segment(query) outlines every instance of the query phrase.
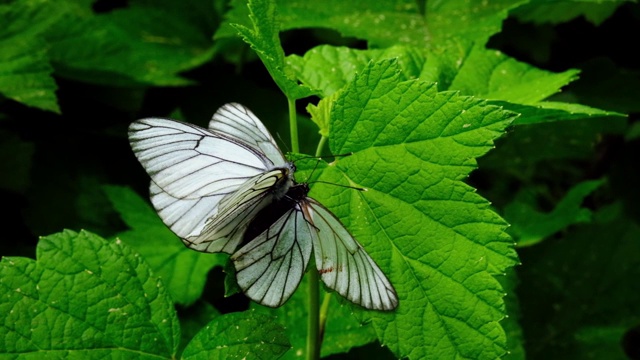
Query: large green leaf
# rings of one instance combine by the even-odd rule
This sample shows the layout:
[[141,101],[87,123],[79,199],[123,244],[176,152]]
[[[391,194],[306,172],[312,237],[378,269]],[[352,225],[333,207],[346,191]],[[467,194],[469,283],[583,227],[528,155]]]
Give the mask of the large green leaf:
[[[400,0],[377,2],[364,1],[360,0],[347,2],[334,0],[326,1],[321,4],[296,0],[294,1],[276,1],[281,20],[281,30],[310,27],[325,27],[337,30],[345,36],[352,36],[361,38],[380,45],[389,45],[394,44],[399,40],[403,43],[415,43],[424,45],[427,35],[423,17],[419,13],[419,9],[415,2],[406,0]],[[232,1],[232,8],[227,14],[227,21],[223,23],[216,34],[217,38],[235,35],[230,28],[229,23],[235,23],[248,25],[245,1],[240,0]]]
[[[206,24],[209,14],[215,12],[211,5],[206,12],[202,10],[204,1],[191,7],[174,6],[170,1],[155,2],[154,4],[134,4],[127,8],[115,10],[105,14],[95,14],[91,9],[91,4],[68,0],[54,2],[44,2],[38,7],[41,14],[51,13],[58,14],[58,20],[51,25],[43,35],[49,47],[49,55],[56,73],[64,77],[86,82],[116,86],[130,86],[151,85],[172,86],[190,84],[190,80],[181,77],[179,73],[201,65],[212,58],[214,49],[211,39],[211,24]],[[193,20],[201,13],[199,21]]]
[[9,5],[0,5],[0,50],[0,95],[22,103],[26,105],[55,112],[60,112],[55,93],[57,86],[51,75],[53,69],[49,62],[49,58],[46,52],[47,45],[39,36],[61,15],[60,11],[53,11],[47,14],[39,10],[40,1],[22,0]]
[[292,55],[287,57],[287,61],[291,66],[297,79],[311,88],[319,90],[322,97],[330,96],[353,80],[356,74],[360,71],[371,61],[393,58],[397,58],[401,69],[406,79],[418,78],[425,60],[423,53],[413,47],[397,46],[384,49],[358,50],[345,47],[338,47],[326,45],[321,45],[306,52],[303,57]]
[[562,73],[553,73],[536,68],[528,64],[517,61],[498,51],[475,46],[464,61],[449,88],[451,90],[460,90],[462,94],[478,96],[488,99],[502,100],[520,104],[533,104],[545,99],[559,91],[564,86],[577,78],[578,70],[569,70]]
[[427,24],[434,40],[441,43],[452,38],[456,38],[483,44],[493,35],[501,31],[503,22],[507,17],[509,11],[529,1],[527,0],[503,0],[481,1],[451,0],[453,1],[428,1],[425,10]]
[[154,277],[150,268],[138,255],[120,241],[108,242],[97,236],[84,231],[79,233],[68,231],[41,238],[37,248],[37,260],[14,257],[4,257],[0,263],[0,352],[17,359],[65,358],[86,359],[122,358],[137,359],[151,359],[175,357],[180,336],[179,324],[170,298],[161,281]]
[[576,120],[590,118],[603,118],[607,117],[618,118],[622,118],[627,117],[620,113],[598,109],[578,104],[547,101],[540,102],[533,105],[524,105],[499,101],[490,101],[491,104],[502,106],[506,109],[519,113],[522,115],[514,121],[513,125],[522,125],[572,120]]
[[[451,38],[463,38],[467,41],[475,41],[484,42],[492,35],[500,31],[502,23],[511,9],[526,1],[522,0],[474,1],[455,0],[426,3],[426,8],[421,9],[419,4],[410,0],[401,0],[373,2],[360,0],[347,2],[338,0],[325,1],[320,4],[301,0],[276,1],[282,21],[281,30],[316,27],[323,27],[337,30],[344,36],[351,36],[367,40],[372,45],[383,47],[401,44],[417,46],[421,48]],[[235,35],[227,24],[234,23],[248,25],[244,0],[232,1],[232,9],[227,15],[227,22],[222,25],[216,34],[217,38]]]
[[504,231],[506,224],[472,188],[462,182],[476,166],[475,158],[487,152],[515,115],[472,98],[449,92],[438,93],[434,85],[415,80],[403,81],[396,61],[387,60],[369,64],[340,94],[332,107],[329,139],[332,153],[354,153],[330,164],[322,170],[319,179],[334,183],[366,188],[365,192],[317,184],[310,193],[337,214],[389,277],[399,294],[400,306],[393,312],[372,312],[354,308],[359,317],[371,322],[381,342],[399,356],[414,358],[447,358],[458,357],[495,359],[505,353],[506,341],[504,333],[498,322],[504,315],[503,293],[495,277],[517,262],[512,240]]
[[183,245],[182,241],[165,226],[151,206],[130,189],[121,187],[109,186],[105,190],[110,200],[125,222],[132,229],[117,235],[123,241],[134,248],[142,255],[152,268],[165,282],[174,301],[181,304],[190,304],[196,301],[202,294],[209,270],[215,266],[224,264],[228,256],[220,254],[208,254],[194,251]]
[[[161,280],[154,276],[151,269],[140,256],[118,240],[109,242],[88,232],[76,233],[68,230],[61,233],[41,238],[37,250],[37,260],[13,257],[4,257],[0,263],[0,352],[14,359],[40,359],[45,358],[90,359],[118,358],[135,359],[176,359],[180,337],[180,325],[169,295]],[[282,328],[273,318],[251,312],[230,314],[221,316],[208,312],[213,319],[200,329],[186,346],[182,358],[187,359],[223,359],[234,356],[243,357],[251,355],[261,359],[277,358],[291,347]]]
[[[556,93],[576,77],[577,71],[572,70],[561,73],[552,73],[515,60],[499,52],[476,47],[466,50],[457,46],[446,47],[447,51],[431,49],[427,54],[412,47],[395,46],[385,49],[359,50],[343,47],[335,47],[323,45],[310,50],[303,57],[292,55],[287,58],[299,80],[304,84],[319,91],[324,96],[330,96],[345,86],[370,61],[392,58],[396,58],[405,79],[419,78],[425,81],[438,82],[438,89],[460,90],[463,94],[489,99],[495,99],[491,103],[521,114],[519,118],[514,121],[513,125],[518,125],[571,120],[598,117],[623,117],[624,115],[577,104],[545,101],[541,101]],[[327,126],[318,121],[317,108],[312,108],[313,119],[319,124],[322,134]]]
[[560,1],[534,0],[514,11],[513,15],[523,22],[532,22],[537,24],[546,23],[551,23],[555,24],[570,21],[581,16],[596,25],[600,25],[605,20],[613,14],[619,6],[631,0],[564,0]]

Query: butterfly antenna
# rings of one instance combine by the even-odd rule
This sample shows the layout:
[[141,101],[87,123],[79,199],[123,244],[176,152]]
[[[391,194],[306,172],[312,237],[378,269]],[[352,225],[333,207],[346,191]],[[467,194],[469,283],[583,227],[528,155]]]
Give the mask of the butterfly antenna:
[[368,189],[360,187],[351,186],[349,185],[345,185],[329,182],[317,180],[317,181],[310,182],[307,184],[317,183],[321,183],[335,186],[352,189],[360,191],[368,191]]
[[[322,156],[323,158],[332,157],[334,158],[339,157],[345,157],[353,155],[353,152],[348,153],[335,155],[330,155]],[[297,159],[293,162],[306,159],[321,159],[321,157],[319,156],[306,156]]]
[[351,152],[347,153],[334,155],[330,155],[327,157],[335,157],[333,158],[342,157],[347,157],[353,155],[353,152]]
[[316,157],[317,159],[316,163],[313,169],[310,174],[307,178],[307,179],[306,183],[309,184],[309,179],[311,179],[319,164],[322,159],[320,157]]
[[281,142],[283,146],[287,151],[287,153],[289,153],[291,152],[287,144],[282,137],[281,137],[279,132],[276,133],[276,134],[278,138]]

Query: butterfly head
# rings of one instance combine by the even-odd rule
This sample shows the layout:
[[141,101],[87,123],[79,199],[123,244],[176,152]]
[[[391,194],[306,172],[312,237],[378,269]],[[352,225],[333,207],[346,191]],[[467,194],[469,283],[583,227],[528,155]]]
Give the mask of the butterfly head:
[[276,183],[272,186],[272,190],[275,200],[278,200],[282,198],[286,195],[290,188],[296,184],[294,178],[295,166],[292,162],[288,162],[282,167],[276,168],[276,171],[279,170],[281,174],[278,174]]

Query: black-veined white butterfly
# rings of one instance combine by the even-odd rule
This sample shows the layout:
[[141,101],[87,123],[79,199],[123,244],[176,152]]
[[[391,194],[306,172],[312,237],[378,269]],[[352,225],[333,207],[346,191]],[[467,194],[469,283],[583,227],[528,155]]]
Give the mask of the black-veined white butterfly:
[[313,251],[317,268],[325,285],[351,301],[368,309],[393,310],[398,304],[396,292],[387,278],[361,246],[331,212],[315,200],[307,196],[310,187],[304,183],[296,183],[293,176],[295,166],[286,160],[268,131],[252,112],[241,105],[233,103],[223,106],[215,113],[207,129],[170,119],[150,118],[134,121],[129,128],[129,138],[133,151],[151,178],[151,201],[164,223],[192,249],[205,252],[224,252],[230,254],[236,270],[237,283],[249,298],[265,306],[278,307],[285,303],[297,288],[304,274]]

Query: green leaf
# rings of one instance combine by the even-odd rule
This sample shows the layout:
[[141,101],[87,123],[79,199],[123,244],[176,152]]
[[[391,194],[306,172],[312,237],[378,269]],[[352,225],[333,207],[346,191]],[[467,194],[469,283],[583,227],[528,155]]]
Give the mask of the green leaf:
[[[500,31],[502,22],[507,16],[509,10],[525,2],[524,0],[505,0],[481,2],[476,1],[452,0],[444,2],[426,2],[426,9],[421,9],[419,4],[410,0],[380,1],[376,2],[366,1],[346,1],[334,0],[324,1],[320,7],[316,3],[300,0],[277,1],[282,24],[281,30],[304,28],[328,28],[336,30],[346,37],[354,37],[367,40],[371,46],[386,47],[402,44],[415,46],[421,48],[452,38],[463,38],[469,41],[484,42],[492,35]],[[216,38],[226,37],[234,35],[227,23],[247,24],[243,0],[232,1],[232,9],[227,14],[227,22],[223,23],[216,34]]]
[[46,52],[46,45],[38,35],[48,27],[52,19],[56,19],[56,12],[49,13],[49,19],[43,18],[42,13],[33,8],[37,6],[34,1],[17,1],[10,6],[6,5],[0,5],[0,23],[3,24],[0,30],[0,89],[0,95],[32,107],[59,113],[60,111],[55,93],[57,86],[51,75],[53,71]]
[[460,90],[462,94],[478,96],[487,99],[502,100],[520,104],[534,104],[558,92],[561,88],[577,78],[578,70],[570,70],[560,73],[553,73],[538,69],[528,64],[517,61],[496,50],[485,49],[479,46],[475,46],[464,61],[451,85],[449,90]]
[[228,297],[237,293],[241,293],[243,291],[237,283],[235,267],[232,261],[228,261],[224,264],[223,271],[225,275],[224,278],[224,286],[225,292],[223,296]]
[[151,269],[130,249],[118,241],[110,242],[85,231],[78,233],[68,231],[41,238],[37,247],[37,260],[15,257],[4,257],[0,264],[0,353],[10,354],[17,359],[65,358],[89,359],[118,358],[142,359],[175,358],[180,335],[179,325],[172,302],[161,281],[152,276]]
[[346,47],[337,47],[325,45],[321,45],[310,50],[302,57],[295,55],[288,56],[287,60],[295,74],[297,79],[309,87],[320,91],[322,97],[330,96],[352,81],[357,72],[361,71],[370,61],[384,59],[397,58],[401,69],[406,79],[417,78],[425,61],[423,53],[415,48],[402,46],[394,46],[386,49],[364,50],[357,50]]
[[353,315],[352,309],[352,305],[340,298],[340,296],[332,293],[331,296],[321,352],[322,357],[334,354],[345,353],[354,348],[375,342],[377,338],[374,327],[369,324],[359,322]]
[[472,188],[462,182],[476,166],[475,159],[491,149],[494,139],[500,136],[515,115],[481,101],[451,92],[438,93],[434,85],[415,80],[403,81],[396,61],[387,60],[370,64],[341,92],[332,109],[329,143],[333,153],[354,152],[352,156],[338,159],[323,169],[319,179],[327,182],[366,188],[365,192],[316,184],[310,194],[335,212],[390,279],[399,294],[400,304],[394,312],[372,312],[354,307],[354,312],[372,324],[382,344],[388,346],[398,357],[423,358],[498,358],[506,352],[506,337],[498,322],[504,315],[503,291],[493,275],[502,274],[517,261],[512,241],[504,231],[506,224]]
[[465,60],[474,47],[472,43],[465,42],[459,39],[452,39],[446,42],[435,44],[430,48],[427,54],[427,60],[423,67],[420,79],[426,82],[437,82],[439,90],[446,90],[450,88],[452,82],[456,77],[461,68],[465,62]]
[[276,83],[287,98],[295,100],[313,95],[313,91],[305,86],[300,85],[294,80],[292,72],[284,61],[284,52],[281,46],[279,36],[279,25],[277,21],[276,6],[272,0],[251,0],[248,5],[250,14],[249,15],[252,23],[251,28],[238,24],[233,25],[246,42],[255,50]]
[[48,31],[51,25],[60,20],[64,13],[64,6],[47,7],[45,0],[15,0],[8,4],[0,4],[0,19],[2,19],[3,26],[0,30],[0,39],[14,38],[31,39],[35,39],[40,35]]
[[[324,45],[312,49],[303,56],[291,55],[287,59],[296,73],[296,77],[304,84],[319,91],[325,97],[333,94],[352,80],[356,73],[366,66],[369,61],[396,58],[405,79],[419,78],[426,81],[440,82],[438,88],[447,88],[449,83],[455,79],[455,85],[466,89],[452,88],[462,90],[469,95],[490,98],[508,99],[515,102],[493,101],[491,103],[522,114],[513,125],[580,119],[591,117],[621,117],[623,114],[592,108],[583,105],[557,102],[537,102],[560,90],[559,86],[565,85],[569,79],[573,79],[574,70],[561,74],[553,74],[516,61],[502,54],[477,48],[466,54],[464,49],[455,47],[447,48],[452,51],[439,53],[434,50],[430,51],[429,61],[425,61],[425,56],[422,52],[410,47],[396,46],[382,50],[356,50],[344,47],[335,47]],[[326,136],[328,125],[323,123],[319,112],[327,112],[312,105],[309,111],[320,128],[320,133]],[[453,61],[463,64],[460,68],[448,67]],[[493,68],[482,67],[480,72],[475,66],[482,63]],[[455,49],[459,49],[460,58],[454,59]],[[538,92],[531,91],[530,86],[537,86]],[[523,105],[519,103],[535,103],[535,105]],[[527,73],[527,77],[520,77],[521,73]],[[494,92],[488,89],[495,86]],[[450,57],[445,60],[441,56]],[[524,85],[519,84],[525,79]],[[490,60],[495,63],[489,64]]]
[[435,42],[441,43],[450,38],[464,39],[470,42],[472,41],[482,45],[493,35],[501,31],[503,21],[507,18],[509,11],[529,1],[527,0],[503,0],[481,1],[450,0],[437,2],[427,2],[427,6],[425,11],[427,24]]
[[33,107],[54,112],[60,113],[55,92],[57,88],[55,81],[51,76],[53,70],[48,61],[45,51],[44,43],[35,39],[31,40],[12,39],[8,40],[0,40],[0,46],[3,50],[0,54],[0,94],[8,98]]
[[640,229],[637,224],[625,217],[618,203],[598,210],[594,217],[594,223],[581,225],[558,241],[546,241],[534,247],[522,249],[521,254],[524,265],[518,269],[523,286],[518,287],[523,315],[522,321],[529,358],[562,359],[586,359],[591,358],[628,359],[621,348],[622,338],[625,332],[637,326],[640,321],[640,314],[635,310],[640,300],[640,257]]
[[624,118],[626,115],[619,113],[589,107],[584,105],[571,103],[554,102],[548,101],[540,102],[534,105],[524,105],[511,103],[500,101],[490,101],[491,104],[501,106],[508,110],[522,114],[513,123],[513,125],[522,125],[569,120],[578,120],[587,118],[606,117],[613,117]]
[[193,68],[210,60],[215,52],[208,30],[193,20],[193,12],[198,11],[198,7],[190,8],[184,7],[180,13],[171,3],[145,6],[139,5],[98,15],[91,13],[90,4],[81,5],[69,1],[43,7],[44,12],[49,7],[59,7],[65,10],[65,14],[50,30],[46,35],[47,40],[51,47],[49,53],[57,73],[68,78],[105,85],[126,86],[146,85],[175,86],[190,84],[192,82],[177,74]]
[[514,16],[523,22],[532,22],[538,24],[548,23],[557,24],[569,21],[582,16],[587,20],[596,25],[599,25],[613,14],[617,8],[630,0],[568,0],[558,1],[536,0],[524,5],[513,12]]
[[[415,2],[407,0],[385,1],[380,2],[358,1],[347,2],[335,0],[324,1],[322,5],[300,0],[277,1],[281,22],[280,30],[301,28],[320,27],[338,30],[344,36],[352,36],[367,40],[371,43],[381,46],[390,46],[398,43],[424,45],[427,34],[424,21]],[[244,0],[232,1],[232,8],[227,14],[227,21],[223,23],[216,34],[216,38],[233,36],[228,23],[248,24]]]
[[311,120],[318,126],[319,132],[323,137],[328,137],[329,133],[329,125],[331,109],[332,104],[336,97],[337,93],[333,93],[325,102],[321,102],[317,105],[309,104],[306,109],[311,116]]
[[186,360],[197,359],[227,359],[234,358],[243,359],[247,358],[264,359],[276,359],[286,352],[291,346],[285,335],[283,327],[276,322],[274,318],[248,311],[248,312],[226,314],[218,317],[212,321],[195,336],[184,351],[182,358]]
[[591,211],[581,207],[583,200],[603,184],[603,180],[581,182],[573,187],[551,212],[545,213],[538,211],[535,207],[535,193],[529,190],[521,191],[513,202],[506,206],[504,210],[504,217],[512,225],[508,231],[517,241],[519,247],[534,245],[557,232],[573,224],[591,221]]
[[113,205],[125,222],[132,229],[117,235],[123,241],[138,251],[145,259],[154,271],[165,283],[174,301],[181,304],[190,304],[196,301],[202,294],[209,270],[215,266],[224,264],[227,256],[220,254],[207,254],[192,250],[183,245],[182,241],[165,226],[151,206],[130,189],[124,187],[109,186],[104,189]]

